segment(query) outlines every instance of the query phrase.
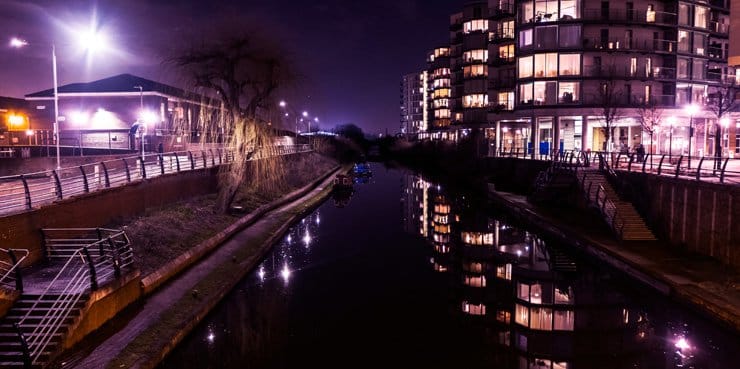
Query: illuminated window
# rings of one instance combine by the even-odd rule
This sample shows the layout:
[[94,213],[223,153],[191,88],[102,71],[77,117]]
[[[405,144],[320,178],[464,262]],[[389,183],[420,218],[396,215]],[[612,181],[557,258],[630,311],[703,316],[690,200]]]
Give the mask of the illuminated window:
[[536,54],[534,59],[535,77],[553,77],[557,76],[557,53],[546,53],[544,54]]
[[559,19],[558,10],[558,0],[535,0],[535,22],[548,22],[555,21]]
[[436,108],[449,107],[449,99],[437,99],[433,101],[433,106],[436,110]]
[[500,23],[499,26],[499,32],[503,38],[514,38],[514,22],[513,20],[511,21],[505,21]]
[[486,280],[485,276],[466,276],[465,279],[464,283],[469,286],[471,287],[475,287],[480,288],[486,287]]
[[488,94],[473,94],[471,95],[467,95],[463,96],[463,108],[482,108],[488,105]]
[[449,76],[450,72],[450,69],[448,68],[437,68],[439,69],[435,69],[433,73],[433,77],[437,78],[438,77],[442,77]]
[[529,23],[534,21],[534,6],[532,1],[528,1],[521,2],[521,6],[520,17],[522,23]]
[[678,33],[678,51],[680,52],[684,52],[688,53],[690,48],[690,40],[689,35],[691,34],[687,31],[683,30],[679,30]]
[[440,89],[436,89],[433,93],[433,98],[445,98],[450,97],[450,89],[444,88]]
[[435,49],[434,54],[435,57],[448,56],[449,56],[449,49],[447,48],[437,48],[439,49]]
[[538,105],[552,105],[556,103],[557,85],[557,81],[539,81],[534,83],[534,103]]
[[678,20],[678,24],[681,25],[689,26],[691,25],[689,13],[690,13],[690,7],[688,4],[684,3],[679,3]]
[[435,88],[446,87],[450,87],[450,80],[448,79],[435,79],[433,82],[433,87]]
[[576,75],[580,75],[581,55],[579,54],[559,54],[559,74],[562,76]]
[[450,118],[451,114],[450,110],[448,109],[436,109],[434,112],[434,117],[439,119]]
[[709,9],[706,7],[697,5],[696,7],[695,5],[695,11],[694,26],[700,28],[707,28],[707,22],[709,14]]
[[472,315],[485,315],[486,313],[486,306],[483,304],[472,304],[466,301],[463,301],[462,306],[462,311],[465,313]]
[[520,102],[523,104],[531,104],[533,101],[533,83],[527,83],[525,84],[521,84],[519,93],[520,93]]
[[649,4],[646,11],[646,22],[652,23],[655,22],[656,10],[655,12],[654,5],[650,4]]
[[498,105],[503,108],[501,109],[508,110],[512,110],[514,107],[514,93],[512,92],[500,92],[502,93],[498,93]]
[[506,60],[504,61],[509,61],[513,60],[514,56],[514,45],[512,44],[510,45],[500,46],[499,49],[499,56],[498,54],[499,59]]
[[706,53],[707,39],[707,35],[705,34],[698,33],[694,33],[694,37],[693,48],[695,54],[700,55],[705,55]]
[[530,326],[529,325],[529,309],[525,306],[516,303],[515,308],[515,321],[516,323],[526,327]]
[[478,50],[473,50],[467,51],[463,53],[463,60],[466,62],[488,62],[488,50],[480,49]]
[[530,288],[529,284],[518,283],[517,286],[518,286],[517,291],[517,297],[521,300],[529,302]]
[[535,307],[531,307],[529,316],[530,326],[531,329],[542,330],[552,330],[553,326],[553,322],[552,309],[548,308]]
[[465,78],[478,77],[483,76],[487,76],[488,74],[488,70],[487,65],[471,65],[469,66],[465,66],[463,69],[463,73]]
[[560,12],[561,20],[580,19],[580,1],[576,0],[560,0]]
[[497,272],[496,276],[499,278],[507,280],[511,280],[512,266],[512,264],[508,264],[501,266],[497,266]]
[[518,78],[528,78],[533,76],[533,71],[534,65],[532,56],[525,57],[520,57],[518,64]]
[[482,263],[478,262],[469,262],[471,263],[464,264],[464,270],[471,272],[480,273],[482,273],[484,269]]
[[556,304],[573,304],[572,290],[569,286],[566,290],[562,290],[559,288],[555,288],[554,299]]
[[497,321],[507,324],[511,323],[510,322],[510,315],[511,315],[509,311],[501,310],[500,310],[496,312],[496,317]]
[[567,310],[560,311],[559,309],[554,312],[554,330],[561,330],[570,331],[574,330],[575,311]]
[[436,213],[445,214],[449,214],[450,212],[450,207],[449,205],[441,204],[435,204],[434,207],[434,212]]
[[580,82],[560,82],[558,85],[558,97],[559,103],[575,103],[580,101]]
[[471,21],[465,22],[463,25],[463,32],[467,34],[468,33],[475,32],[488,31],[488,20],[473,20]]
[[528,30],[520,31],[519,34],[519,46],[525,48],[523,47],[531,46],[533,43],[533,31],[534,30],[530,29]]
[[530,297],[529,301],[533,304],[542,304],[542,286],[539,284],[534,284],[530,286]]

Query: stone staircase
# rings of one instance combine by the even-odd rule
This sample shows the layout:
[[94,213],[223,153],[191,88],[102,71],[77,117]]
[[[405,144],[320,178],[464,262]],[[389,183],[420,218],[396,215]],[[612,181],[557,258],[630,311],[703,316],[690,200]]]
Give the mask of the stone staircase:
[[[64,337],[80,317],[82,309],[88,300],[88,295],[76,296],[64,296],[57,294],[49,294],[43,295],[23,293],[0,323],[0,368],[42,368],[44,363],[48,362],[59,349]],[[44,335],[48,343],[38,355],[37,363],[33,364],[25,362],[24,349],[15,326],[27,315],[28,316],[19,328],[26,340],[34,336]],[[60,327],[53,334],[47,334],[40,323],[48,321],[48,317],[59,314],[66,314]],[[59,308],[59,301],[63,301],[70,298],[77,300],[67,309]]]
[[599,188],[602,188],[609,202],[613,204],[616,211],[614,220],[611,225],[623,241],[655,241],[656,237],[646,224],[643,219],[636,210],[631,202],[621,200],[603,173],[597,170],[584,170],[581,175],[586,176],[579,179],[581,187],[589,204],[599,206],[601,199],[597,199],[597,195],[601,196]]

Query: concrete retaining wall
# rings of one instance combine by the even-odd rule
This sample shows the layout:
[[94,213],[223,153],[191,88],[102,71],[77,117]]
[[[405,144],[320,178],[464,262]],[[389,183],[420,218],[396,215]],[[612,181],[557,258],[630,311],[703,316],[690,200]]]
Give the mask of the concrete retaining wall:
[[634,204],[647,218],[650,225],[662,238],[674,247],[712,257],[722,262],[740,268],[740,226],[733,224],[740,219],[740,188],[732,186],[649,175],[638,173],[623,173],[618,174],[625,179]]
[[0,218],[0,242],[7,247],[30,250],[30,254],[25,262],[28,266],[43,257],[42,248],[41,228],[74,228],[99,227],[109,223],[115,219],[132,217],[141,214],[148,208],[156,208],[188,198],[215,192],[217,188],[218,168],[211,168],[161,176],[124,186],[83,195],[68,199],[31,211]]

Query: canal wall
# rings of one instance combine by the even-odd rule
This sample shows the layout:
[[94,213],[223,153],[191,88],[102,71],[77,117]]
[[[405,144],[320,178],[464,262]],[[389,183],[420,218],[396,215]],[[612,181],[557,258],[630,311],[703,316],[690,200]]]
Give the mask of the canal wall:
[[639,173],[618,172],[619,177],[623,180],[625,192],[635,206],[646,219],[651,227],[663,240],[674,248],[711,257],[734,267],[740,267],[740,228],[733,223],[740,220],[740,187]]
[[494,184],[497,190],[505,191],[520,194],[527,194],[532,187],[538,174],[549,167],[549,162],[536,160],[526,160],[514,158],[483,158],[483,171],[489,176],[488,181]]

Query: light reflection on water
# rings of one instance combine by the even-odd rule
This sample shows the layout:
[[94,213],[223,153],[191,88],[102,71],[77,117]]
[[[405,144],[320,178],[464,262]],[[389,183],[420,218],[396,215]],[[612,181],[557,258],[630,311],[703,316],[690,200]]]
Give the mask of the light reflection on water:
[[587,261],[507,220],[503,214],[485,206],[479,198],[446,193],[447,187],[425,181],[422,177],[374,168],[374,175],[367,185],[355,185],[352,200],[336,205],[330,200],[294,226],[255,269],[164,362],[160,368],[278,368],[302,366],[336,367],[535,368],[735,368],[733,352],[740,352],[737,338],[720,330],[704,320],[602,266]]

